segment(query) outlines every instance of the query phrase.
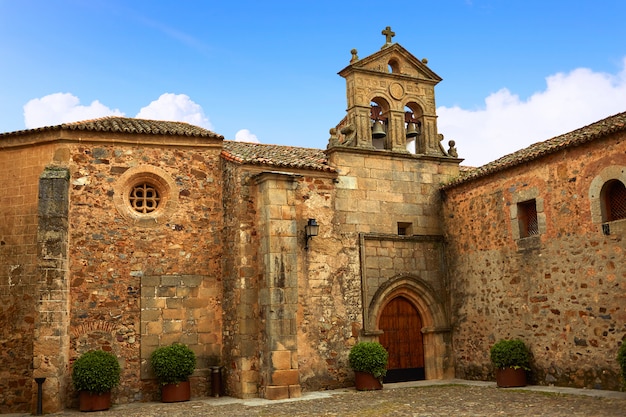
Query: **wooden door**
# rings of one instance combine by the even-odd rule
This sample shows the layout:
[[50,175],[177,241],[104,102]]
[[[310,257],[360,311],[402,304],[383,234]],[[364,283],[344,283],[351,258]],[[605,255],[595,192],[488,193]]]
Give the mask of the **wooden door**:
[[379,318],[379,329],[384,332],[379,338],[380,343],[386,348],[389,354],[388,371],[384,382],[396,382],[425,379],[424,370],[424,363],[423,340],[421,331],[422,323],[419,313],[412,303],[402,296],[392,299],[384,308]]

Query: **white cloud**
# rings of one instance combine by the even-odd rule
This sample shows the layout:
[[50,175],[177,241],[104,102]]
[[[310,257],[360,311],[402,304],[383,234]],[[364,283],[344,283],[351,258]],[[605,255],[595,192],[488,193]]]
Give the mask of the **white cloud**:
[[214,128],[206,116],[201,106],[191,100],[189,96],[181,94],[164,93],[157,100],[152,102],[147,106],[142,108],[139,113],[134,117],[138,118],[158,120],[177,121],[185,122],[211,130]]
[[260,143],[256,135],[251,133],[248,129],[240,129],[235,135],[235,141],[239,142],[243,142]]
[[24,105],[24,121],[27,129],[53,125],[108,116],[122,116],[124,115],[119,109],[110,109],[96,100],[87,106],[80,105],[80,99],[69,93],[57,93],[38,98],[32,99]]
[[447,148],[448,140],[455,140],[460,157],[465,158],[464,165],[478,166],[525,147],[533,143],[545,140],[568,132],[611,115],[626,111],[626,58],[624,58],[622,71],[616,75],[596,72],[585,68],[576,69],[568,73],[560,73],[546,77],[546,90],[535,93],[525,101],[505,88],[485,98],[485,107],[477,110],[466,110],[459,107],[441,107],[437,108],[439,132],[445,135],[443,145]]
[[[126,116],[118,109],[111,109],[96,100],[87,106],[80,105],[80,99],[69,93],[57,93],[30,100],[24,107],[24,119],[26,128],[30,129],[45,126],[109,116]],[[135,117],[147,119],[177,121],[182,121],[209,129],[213,129],[201,106],[194,102],[187,95],[166,93],[142,109]]]

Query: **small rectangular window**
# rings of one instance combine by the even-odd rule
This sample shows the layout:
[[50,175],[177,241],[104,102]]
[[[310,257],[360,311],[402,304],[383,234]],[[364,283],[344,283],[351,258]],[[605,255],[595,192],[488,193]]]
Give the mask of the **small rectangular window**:
[[398,235],[410,235],[411,233],[411,223],[401,222],[399,222],[397,223],[398,227]]
[[520,237],[522,238],[531,236],[539,234],[538,220],[537,213],[536,201],[537,200],[533,199],[528,201],[522,202],[517,204],[518,219],[519,223]]

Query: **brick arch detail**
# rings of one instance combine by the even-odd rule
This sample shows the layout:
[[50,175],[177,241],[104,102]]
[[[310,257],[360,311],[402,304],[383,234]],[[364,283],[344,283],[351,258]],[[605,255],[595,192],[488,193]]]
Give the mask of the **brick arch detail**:
[[430,285],[417,276],[397,276],[390,280],[384,285],[378,288],[371,301],[367,312],[369,321],[375,328],[369,330],[370,334],[380,334],[381,332],[378,326],[380,316],[385,306],[393,299],[402,296],[416,307],[421,317],[423,326],[421,330],[423,336],[425,368],[425,379],[441,379],[454,377],[454,368],[452,363],[451,340],[451,329],[447,313],[442,301]]

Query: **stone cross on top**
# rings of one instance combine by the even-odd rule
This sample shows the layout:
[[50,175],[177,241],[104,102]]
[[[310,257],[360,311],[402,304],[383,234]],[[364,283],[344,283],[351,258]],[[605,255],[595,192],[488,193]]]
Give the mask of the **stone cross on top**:
[[395,32],[392,31],[389,25],[381,32],[386,38],[386,42],[384,46],[383,44],[383,48],[392,44],[392,37],[396,36],[395,35]]

